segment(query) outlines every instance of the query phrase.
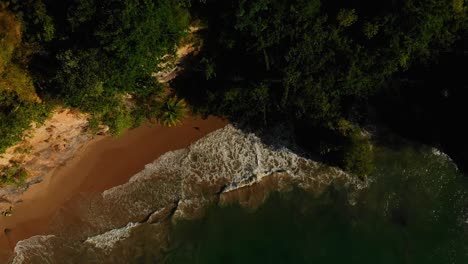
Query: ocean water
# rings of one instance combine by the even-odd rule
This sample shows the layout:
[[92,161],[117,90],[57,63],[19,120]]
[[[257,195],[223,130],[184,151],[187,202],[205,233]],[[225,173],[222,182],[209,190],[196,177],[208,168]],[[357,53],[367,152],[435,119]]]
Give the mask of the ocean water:
[[65,214],[57,216],[54,222],[56,233],[46,236],[37,236],[21,242],[17,245],[13,263],[445,263],[468,263],[468,191],[467,178],[461,175],[449,157],[435,149],[407,144],[394,148],[380,147],[376,149],[377,157],[376,171],[369,181],[364,182],[335,168],[331,168],[300,156],[285,148],[268,146],[253,134],[248,134],[230,125],[207,136],[186,149],[167,153],[136,175],[126,184],[110,189],[101,195],[82,197],[74,206],[75,213],[71,222]]
[[253,212],[239,206],[220,207],[212,208],[204,219],[196,221],[185,221],[177,224],[171,236],[174,249],[168,252],[164,263],[361,263],[424,263],[459,264],[468,263],[468,240],[466,208],[468,205],[466,180],[460,174],[449,158],[435,149],[406,146],[397,150],[379,148],[377,171],[373,176],[375,180],[372,185],[357,198],[355,205],[350,205],[347,192],[331,187],[318,197],[300,190],[272,194],[266,203]]

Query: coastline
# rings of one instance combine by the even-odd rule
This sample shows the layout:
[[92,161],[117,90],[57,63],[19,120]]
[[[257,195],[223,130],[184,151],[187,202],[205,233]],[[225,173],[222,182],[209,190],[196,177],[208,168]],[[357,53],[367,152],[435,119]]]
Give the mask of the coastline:
[[143,126],[126,132],[120,138],[99,137],[91,141],[81,148],[72,158],[45,177],[42,182],[34,185],[21,195],[22,202],[16,205],[12,217],[0,217],[0,228],[5,231],[0,235],[0,261],[8,259],[17,242],[35,235],[42,234],[47,231],[48,225],[58,210],[69,200],[77,196],[101,192],[111,187],[126,183],[131,176],[143,169],[145,165],[153,161],[166,152],[187,147],[193,142],[209,133],[226,125],[227,121],[214,117],[210,117],[205,120],[193,116],[186,119],[182,125],[174,128],[167,128],[157,125],[151,126]]
[[254,209],[263,203],[272,191],[286,191],[296,187],[313,194],[319,194],[332,184],[340,186],[357,195],[367,184],[337,168],[328,166],[301,156],[284,147],[276,147],[264,144],[260,138],[228,124],[191,144],[185,148],[167,152],[146,166],[123,184],[107,189],[103,192],[88,193],[69,200],[56,214],[50,224],[51,228],[41,235],[22,240],[15,246],[13,263],[59,263],[66,255],[70,263],[81,263],[83,259],[92,259],[99,258],[99,263],[127,263],[141,249],[133,244],[132,234],[143,233],[152,241],[147,245],[153,245],[156,259],[162,257],[167,244],[172,224],[182,220],[197,219],[204,216],[207,209],[214,205],[222,206],[237,203],[248,209]]

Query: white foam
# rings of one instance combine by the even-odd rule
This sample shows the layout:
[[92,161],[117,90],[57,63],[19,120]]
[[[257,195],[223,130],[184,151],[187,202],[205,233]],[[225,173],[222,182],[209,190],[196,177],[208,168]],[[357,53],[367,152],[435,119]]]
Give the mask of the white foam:
[[138,223],[129,223],[128,225],[122,228],[118,229],[114,229],[102,234],[86,239],[85,243],[87,243],[91,244],[97,248],[101,249],[107,252],[108,252],[113,248],[116,243],[129,237],[130,237],[131,231],[133,228],[139,225]]
[[[264,177],[276,172],[285,172],[295,178],[313,178],[324,183],[329,184],[338,177],[346,177],[351,184],[360,185],[359,181],[336,168],[329,168],[325,174],[323,170],[318,174],[318,169],[324,165],[300,156],[285,148],[274,148],[263,143],[260,138],[251,133],[245,133],[231,125],[227,126],[212,133],[193,144],[187,149],[169,152],[165,154],[153,163],[146,165],[143,171],[133,176],[128,184],[146,181],[161,174],[168,175],[177,175],[185,179],[204,181],[213,181],[225,178],[229,183],[226,190],[230,190],[253,183]],[[118,187],[107,190],[103,193],[103,197],[109,197],[125,188]]]
[[34,257],[38,257],[45,261],[42,263],[50,263],[46,260],[50,257],[50,252],[49,241],[56,237],[53,235],[48,235],[46,236],[40,235],[34,236],[25,240],[19,241],[16,245],[14,249],[15,255],[12,264],[22,264],[31,263],[30,259]]
[[[357,189],[365,188],[366,184],[339,169],[326,166],[320,163],[301,157],[285,147],[277,148],[264,144],[260,138],[253,134],[244,132],[231,125],[227,126],[209,134],[185,149],[168,152],[152,163],[146,165],[144,170],[133,176],[128,183],[108,189],[102,194],[103,202],[112,211],[118,211],[123,222],[133,222],[176,201],[188,204],[192,201],[200,201],[198,190],[192,191],[193,187],[200,183],[205,187],[207,182],[226,183],[225,192],[249,185],[277,172],[282,172],[297,180],[299,187],[307,188],[307,184],[314,182],[324,185],[332,184],[336,179],[342,179],[344,183]],[[124,227],[113,230],[88,238],[85,243],[91,244],[96,248],[108,253],[120,241],[129,237],[132,229],[139,224],[131,223]],[[116,219],[98,215],[105,214],[102,209],[89,214],[86,220],[90,222],[90,226],[112,228],[111,222]]]

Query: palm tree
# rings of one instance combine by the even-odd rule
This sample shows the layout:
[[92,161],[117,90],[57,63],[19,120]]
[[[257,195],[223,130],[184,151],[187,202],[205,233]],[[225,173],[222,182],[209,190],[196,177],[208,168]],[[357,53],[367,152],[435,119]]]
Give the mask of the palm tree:
[[163,102],[160,108],[159,112],[157,116],[158,121],[163,125],[169,127],[175,126],[181,123],[182,119],[186,117],[187,111],[187,105],[184,99],[179,99],[174,96],[170,97],[167,97]]

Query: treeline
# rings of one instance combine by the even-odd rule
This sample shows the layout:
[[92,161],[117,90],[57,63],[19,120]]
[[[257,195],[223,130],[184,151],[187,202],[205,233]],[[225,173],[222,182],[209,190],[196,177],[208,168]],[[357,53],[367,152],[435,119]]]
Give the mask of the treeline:
[[21,139],[22,132],[29,127],[31,121],[42,121],[53,107],[57,105],[79,109],[92,115],[91,126],[96,127],[102,123],[108,125],[113,133],[119,134],[124,128],[135,126],[144,120],[158,118],[168,125],[176,123],[183,112],[184,103],[176,99],[163,95],[163,88],[152,76],[153,72],[157,71],[164,55],[174,53],[177,44],[187,33],[190,17],[185,1],[163,0],[67,0],[2,0],[0,9],[0,152]]
[[438,59],[455,50],[454,45],[466,31],[466,5],[463,0],[387,0],[383,1],[257,0],[208,0],[198,1],[176,0],[3,0],[0,10],[0,152],[18,140],[31,121],[43,119],[54,105],[73,107],[92,114],[91,125],[107,124],[114,133],[139,124],[142,120],[155,118],[168,125],[176,123],[185,106],[183,101],[165,96],[161,86],[151,75],[162,61],[163,55],[173,53],[176,45],[186,34],[190,22],[196,20],[202,24],[198,34],[202,49],[191,59],[189,69],[172,83],[180,97],[186,98],[197,113],[224,115],[235,122],[257,128],[268,128],[281,124],[293,127],[298,141],[304,148],[330,162],[360,175],[367,175],[372,169],[372,149],[368,136],[362,128],[378,113],[390,113],[389,108],[377,111],[385,91],[402,91],[413,86],[395,84],[405,78],[411,80],[421,67],[431,68]]
[[447,153],[456,163],[461,170],[468,173],[468,142],[466,138],[468,127],[463,124],[468,110],[466,102],[468,97],[468,30],[466,28],[460,32],[460,37],[451,48],[440,55],[435,63],[427,64],[416,64],[407,71],[398,75],[391,83],[372,98],[372,102],[381,120],[395,132],[405,137],[422,142],[429,145],[435,146]]
[[17,141],[21,140],[23,131],[29,127],[32,121],[41,121],[46,117],[48,112],[45,106],[41,103],[41,99],[36,95],[33,79],[28,69],[28,65],[29,59],[35,48],[33,43],[22,43],[22,27],[21,22],[12,12],[5,9],[5,3],[0,8],[0,154],[9,146]]
[[463,0],[354,1],[286,0],[208,0],[196,4],[193,9],[193,15],[206,22],[206,28],[200,34],[204,42],[203,49],[194,60],[192,70],[176,81],[175,87],[191,101],[201,113],[216,113],[246,124],[265,127],[279,123],[288,123],[295,127],[298,141],[305,147],[325,159],[363,176],[372,170],[372,149],[364,132],[359,128],[369,120],[370,98],[389,86],[395,78],[416,64],[420,65],[431,64],[443,53],[452,48],[454,42],[459,38],[461,30],[466,29],[466,7]]

